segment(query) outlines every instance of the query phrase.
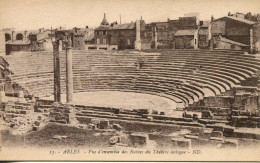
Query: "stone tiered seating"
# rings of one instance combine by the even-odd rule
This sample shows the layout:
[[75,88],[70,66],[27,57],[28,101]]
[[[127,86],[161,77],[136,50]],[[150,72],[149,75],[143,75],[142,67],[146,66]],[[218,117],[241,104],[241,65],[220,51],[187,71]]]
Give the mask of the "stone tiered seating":
[[[260,70],[259,65],[259,59],[252,55],[248,55],[244,54],[240,51],[219,50],[215,51],[201,50],[163,50],[159,51],[152,50],[141,53],[130,51],[73,51],[73,62],[74,92],[80,92],[96,90],[108,90],[137,92],[151,94],[168,98],[177,102],[182,102],[188,105],[203,99],[205,97],[218,95],[227,91],[244,81],[249,79]],[[53,94],[53,57],[51,52],[23,52],[6,57],[14,74],[11,79],[30,92],[40,97]],[[66,54],[63,50],[60,54],[61,88],[62,92],[65,92],[65,69],[66,71],[65,58]]]

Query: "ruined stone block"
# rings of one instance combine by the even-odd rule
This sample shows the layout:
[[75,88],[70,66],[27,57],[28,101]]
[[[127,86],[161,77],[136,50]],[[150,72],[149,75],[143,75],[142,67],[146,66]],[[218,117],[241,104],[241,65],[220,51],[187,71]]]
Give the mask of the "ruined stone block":
[[38,131],[39,129],[39,127],[37,126],[33,126],[32,130],[34,131]]

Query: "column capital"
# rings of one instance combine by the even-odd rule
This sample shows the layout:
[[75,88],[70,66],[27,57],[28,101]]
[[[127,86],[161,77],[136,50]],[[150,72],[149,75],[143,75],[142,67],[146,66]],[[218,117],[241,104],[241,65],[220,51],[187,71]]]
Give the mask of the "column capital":
[[71,41],[64,41],[66,46],[66,49],[71,49],[72,48],[71,45]]
[[59,45],[59,40],[54,40],[56,41],[52,41],[52,45],[54,46],[55,45]]

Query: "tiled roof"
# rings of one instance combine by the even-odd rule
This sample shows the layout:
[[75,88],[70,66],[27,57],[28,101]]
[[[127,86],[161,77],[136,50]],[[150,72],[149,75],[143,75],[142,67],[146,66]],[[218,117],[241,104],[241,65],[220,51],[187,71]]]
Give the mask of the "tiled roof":
[[255,24],[255,22],[245,19],[239,18],[232,16],[227,16],[220,18],[215,20],[215,21],[220,19],[227,18],[228,18],[238,21],[251,25]]
[[220,37],[220,41],[226,42],[232,44],[234,44],[240,46],[250,46],[242,43],[241,43],[231,40],[228,39],[223,37]]
[[175,34],[174,36],[181,36],[194,35],[197,30],[195,29],[190,29],[186,30],[178,30]]
[[255,24],[255,22],[245,19],[238,18],[233,16],[227,16],[227,17],[241,22],[252,25],[253,24]]
[[107,25],[108,26],[102,26],[104,25],[100,26],[94,29],[97,30],[109,30],[111,27]]
[[94,34],[93,32],[90,36],[85,39],[85,41],[90,41],[94,38]]
[[128,23],[126,24],[120,24],[122,25],[116,24],[118,25],[114,24],[113,26],[100,26],[95,29],[96,30],[109,30],[124,29],[134,29],[135,27],[135,23]]
[[134,29],[135,27],[135,23],[126,23],[128,24],[115,25],[112,27],[110,28],[113,29]]

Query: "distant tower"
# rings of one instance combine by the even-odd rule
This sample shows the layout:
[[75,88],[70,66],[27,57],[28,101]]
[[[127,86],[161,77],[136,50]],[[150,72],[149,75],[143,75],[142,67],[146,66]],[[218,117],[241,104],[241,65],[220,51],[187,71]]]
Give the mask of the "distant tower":
[[120,15],[120,26],[121,24],[121,13]]
[[106,18],[106,14],[104,12],[104,17],[101,23],[101,25],[109,25],[109,23]]

